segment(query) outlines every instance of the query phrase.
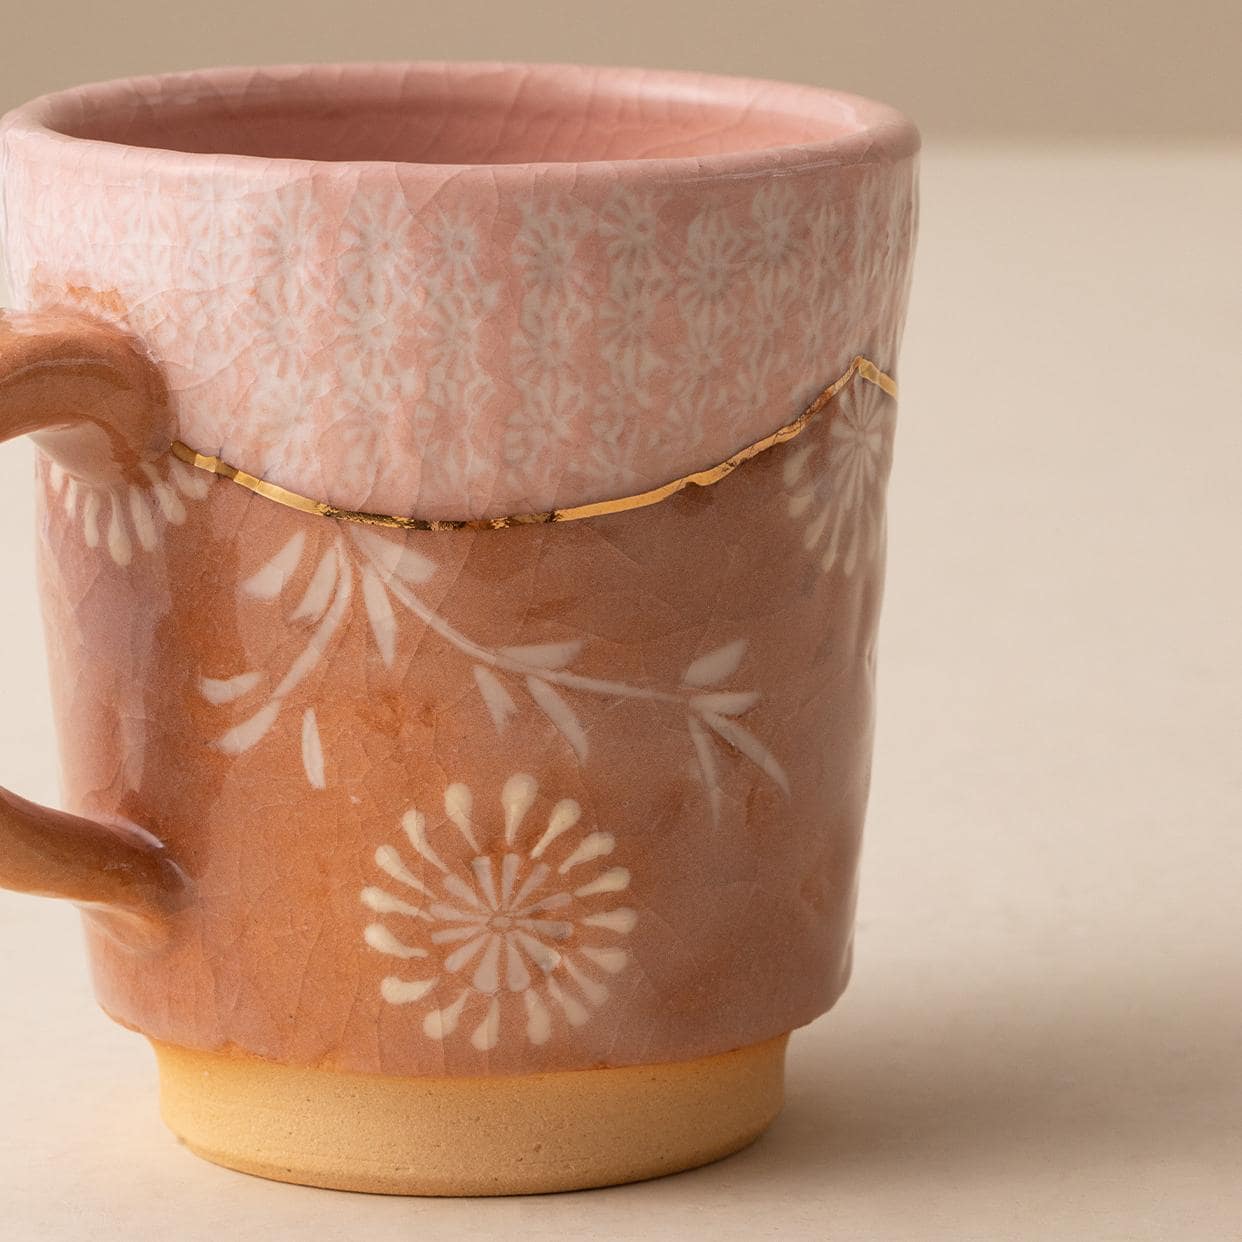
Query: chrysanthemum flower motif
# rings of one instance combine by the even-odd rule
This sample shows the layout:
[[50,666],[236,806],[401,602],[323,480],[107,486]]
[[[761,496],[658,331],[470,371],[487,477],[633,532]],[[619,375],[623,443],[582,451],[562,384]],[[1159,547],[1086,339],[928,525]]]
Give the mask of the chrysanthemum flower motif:
[[583,274],[575,262],[578,247],[590,225],[590,215],[567,198],[562,203],[539,210],[524,207],[521,223],[513,247],[513,259],[521,270],[528,288],[586,295]]
[[604,240],[606,253],[614,264],[627,268],[643,265],[663,265],[656,254],[659,238],[658,202],[650,196],[617,190],[602,209],[599,220],[599,232]]
[[727,320],[731,329],[733,316],[743,295],[737,277],[745,252],[745,237],[723,210],[704,209],[691,223],[688,230],[686,252],[679,274],[676,296],[688,327],[715,325]]
[[536,1046],[548,1042],[557,1020],[579,1027],[610,997],[606,979],[625,970],[629,955],[617,945],[638,921],[634,910],[617,904],[630,882],[629,871],[606,861],[616,845],[612,834],[581,830],[581,806],[568,797],[555,803],[546,819],[528,817],[539,790],[533,776],[516,773],[505,782],[499,800],[501,813],[480,832],[475,823],[472,792],[462,783],[445,789],[443,819],[431,830],[423,813],[411,808],[401,822],[416,861],[408,865],[400,849],[388,844],[377,849],[375,864],[407,892],[369,886],[360,894],[364,906],[389,922],[374,921],[365,928],[365,942],[378,953],[410,963],[407,974],[385,976],[379,990],[388,1004],[424,1006],[422,1029],[427,1038],[446,1041],[460,1031],[480,1051],[492,1050],[503,1038],[524,1038]]
[[749,231],[749,258],[756,267],[755,277],[759,280],[769,278],[769,273],[783,271],[789,278],[805,276],[805,233],[797,224],[804,213],[804,204],[788,184],[773,178],[757,192],[751,207],[752,225]]
[[442,212],[428,227],[434,248],[442,265],[457,275],[468,273],[474,274],[479,247],[478,240],[478,225],[465,214],[447,214]]
[[403,294],[413,283],[415,252],[413,236],[413,215],[404,200],[372,199],[360,194],[352,201],[340,227],[338,242],[340,252],[338,264],[348,299],[372,304],[385,316],[392,313],[394,303],[402,300]]
[[264,210],[257,215],[252,226],[250,249],[251,261],[264,281],[275,281],[294,295],[311,287],[310,275],[322,269],[324,234],[322,210],[312,186],[308,181],[292,183],[278,190],[264,201]]
[[821,568],[826,572],[839,562],[847,575],[871,561],[880,550],[884,529],[884,488],[891,461],[895,405],[881,388],[858,376],[837,396],[835,413],[828,432],[794,445],[786,458],[783,471],[790,517],[804,522],[803,545],[809,551],[819,552]]
[[55,462],[48,464],[47,479],[50,496],[57,498],[71,521],[80,522],[84,541],[90,548],[105,547],[117,566],[129,566],[136,552],[150,552],[159,546],[164,525],[181,525],[186,519],[185,501],[205,498],[209,485],[206,476],[170,457],[158,463],[144,463],[141,467],[143,481],[109,487],[97,487],[69,475]]

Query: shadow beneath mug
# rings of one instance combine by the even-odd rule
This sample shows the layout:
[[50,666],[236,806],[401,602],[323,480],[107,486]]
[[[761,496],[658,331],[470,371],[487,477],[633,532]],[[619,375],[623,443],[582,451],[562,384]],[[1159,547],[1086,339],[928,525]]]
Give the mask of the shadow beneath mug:
[[1133,1209],[1138,1198],[1162,1195],[1161,1179],[1174,1164],[1200,1161],[1218,1183],[1238,1155],[1239,1034],[1217,992],[1219,971],[1166,964],[1163,976],[1142,980],[1121,976],[1039,989],[1033,979],[981,998],[925,988],[889,1002],[863,988],[790,1044],[787,1105],[770,1131],[748,1150],[705,1168],[649,1182],[585,1192],[514,1199],[408,1200],[308,1190],[231,1173],[194,1159],[157,1126],[144,1091],[109,1137],[170,1192],[169,1203],[227,1192],[227,1217],[263,1210],[302,1222],[345,1219],[379,1237],[418,1221],[460,1228],[467,1220],[480,1237],[547,1236],[554,1226],[567,1237],[590,1226],[619,1241],[646,1237],[650,1221],[674,1222],[682,1238],[759,1237],[758,1224],[770,1218],[774,1230],[803,1226],[818,1233],[866,1220],[870,1228],[914,1226],[938,1202],[951,1237],[986,1236],[960,1232],[976,1208],[968,1187],[1004,1210],[1005,1200],[1073,1199],[1083,1175]]
[[918,1030],[919,1010],[843,1004],[841,1013],[791,1042],[786,1108],[770,1132],[752,1148],[695,1176],[768,1184],[769,1193],[792,1181],[851,1179],[943,1182],[1019,1165],[1069,1171],[1095,1162],[1141,1166],[1211,1150],[1219,1161],[1238,1145],[1240,1035],[1207,968],[1201,963],[1180,973],[1165,967],[1163,979],[1115,978],[1072,989],[1031,991],[1020,1006],[995,1004],[920,1006],[926,1029]]

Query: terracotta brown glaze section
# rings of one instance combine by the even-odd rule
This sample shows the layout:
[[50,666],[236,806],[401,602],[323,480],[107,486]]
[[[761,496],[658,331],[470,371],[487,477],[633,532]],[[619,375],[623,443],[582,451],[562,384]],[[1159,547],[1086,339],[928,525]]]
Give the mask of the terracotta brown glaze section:
[[[163,1042],[204,1049],[235,1047],[276,1061],[391,1074],[498,1074],[687,1059],[759,1042],[807,1022],[830,1005],[848,978],[858,850],[870,772],[874,645],[884,561],[878,544],[847,574],[843,554],[825,572],[821,548],[804,549],[805,522],[788,514],[794,452],[827,453],[837,409],[802,438],[751,463],[718,485],[640,511],[560,526],[485,532],[380,534],[285,509],[220,479],[153,553],[114,573],[74,542],[72,521],[57,502],[46,507],[43,567],[47,623],[63,640],[53,651],[53,679],[72,805],[109,804],[165,839],[195,886],[196,902],[176,916],[168,945],[139,964],[109,938],[92,937],[98,994],[111,1015]],[[471,910],[413,845],[402,818],[417,810],[430,852],[470,887],[483,866],[500,882],[507,853],[519,857],[524,877],[538,840],[564,798],[578,806],[581,819],[542,855],[553,875],[534,896],[568,892],[623,867],[624,889],[565,901],[550,914],[566,933],[546,943],[589,976],[586,986],[558,968],[550,977],[577,1000],[572,1023],[527,960],[531,986],[509,986],[503,945],[495,994],[471,988],[484,951],[456,972],[445,958],[463,943],[448,907]],[[845,413],[869,410],[882,428],[880,467],[886,473],[894,402],[860,380]],[[537,782],[526,817],[507,841],[502,796],[515,773]],[[473,849],[446,813],[446,790],[460,784],[471,792]],[[557,865],[594,834],[608,834],[613,847],[559,879]],[[478,672],[502,684],[514,711],[498,730]],[[435,980],[418,1000],[389,1003],[384,980]],[[378,888],[425,914],[375,913],[363,895]],[[468,991],[449,1035],[427,1037],[428,1014],[450,1007]],[[396,881],[376,860],[386,846],[396,850],[414,883]],[[403,959],[366,939],[377,923],[412,953]],[[589,921],[617,908],[632,912],[634,926],[612,931]],[[551,1015],[543,1040],[531,1042],[528,1002]],[[157,598],[146,634],[118,621]],[[335,566],[333,591],[308,608],[325,564]],[[497,1039],[471,1040],[497,1002]],[[393,631],[377,630],[381,594],[393,612]],[[721,714],[722,736],[700,711],[704,695]],[[301,661],[306,672],[292,689],[280,689]]]

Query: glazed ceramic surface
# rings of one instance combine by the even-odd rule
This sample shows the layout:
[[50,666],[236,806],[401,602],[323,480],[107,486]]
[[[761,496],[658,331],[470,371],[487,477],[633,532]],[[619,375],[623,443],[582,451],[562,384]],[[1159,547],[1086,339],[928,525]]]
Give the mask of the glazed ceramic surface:
[[[0,342],[4,434],[40,430],[41,576],[69,812],[97,823],[162,898],[129,902],[158,935],[99,911],[86,916],[99,999],[113,1017],[170,1046],[242,1052],[284,1064],[395,1075],[503,1075],[689,1060],[771,1040],[829,1008],[849,973],[857,858],[870,770],[874,656],[895,403],[887,387],[857,372],[792,441],[753,458],[721,481],[633,511],[515,529],[407,532],[298,512],[175,458],[173,441],[296,493],[352,509],[437,520],[495,517],[622,498],[716,464],[792,420],[859,355],[894,374],[914,229],[914,130],[888,108],[825,91],[683,75],[498,64],[232,70],[107,84],[47,98],[9,116],[2,137],[5,244],[16,303],[39,317],[11,320]],[[135,412],[98,413],[95,354],[81,342],[95,320],[119,370]],[[63,857],[52,891],[90,900],[89,869]],[[17,374],[50,384],[34,416]],[[57,431],[52,403],[83,410]]]

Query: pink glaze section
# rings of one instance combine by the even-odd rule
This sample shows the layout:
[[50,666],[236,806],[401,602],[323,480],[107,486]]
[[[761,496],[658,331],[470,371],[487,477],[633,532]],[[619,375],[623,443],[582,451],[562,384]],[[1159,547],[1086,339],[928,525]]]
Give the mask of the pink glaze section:
[[914,129],[891,109],[834,92],[696,75],[561,66],[413,64],[231,69],[105,84],[45,98],[9,116],[2,137],[6,245],[12,286],[22,307],[82,307],[133,331],[165,368],[181,439],[283,486],[345,506],[431,517],[477,517],[550,508],[625,495],[717,462],[783,423],[860,352],[891,369],[900,335],[914,221]]

